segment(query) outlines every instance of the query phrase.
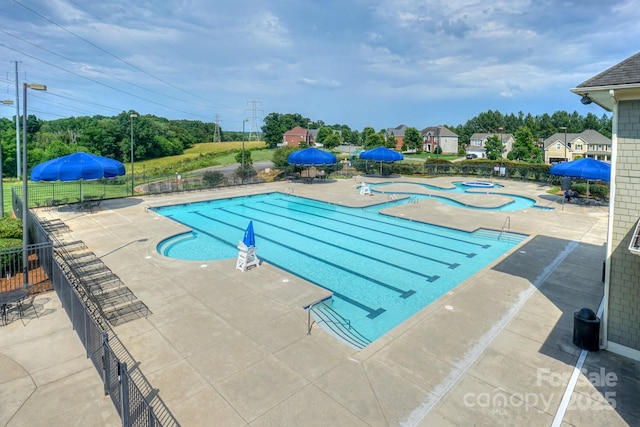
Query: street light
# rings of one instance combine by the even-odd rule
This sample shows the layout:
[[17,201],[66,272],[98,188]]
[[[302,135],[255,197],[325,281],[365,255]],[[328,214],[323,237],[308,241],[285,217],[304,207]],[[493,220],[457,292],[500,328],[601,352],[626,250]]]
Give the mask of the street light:
[[242,147],[241,174],[241,181],[242,185],[244,183],[245,171],[245,125],[248,121],[248,119],[244,118],[242,124]]
[[133,119],[138,117],[139,116],[135,113],[131,113],[130,116],[130,143],[131,151],[130,155],[131,159],[131,174],[132,178],[131,189],[131,194],[133,197],[134,193],[134,142],[133,123]]
[[567,158],[567,127],[565,126],[559,127],[560,130],[564,130],[564,159],[565,163],[568,159]]
[[23,152],[22,165],[22,183],[23,187],[22,196],[22,211],[23,233],[23,278],[25,286],[28,282],[28,252],[27,247],[29,243],[28,212],[28,187],[27,183],[28,179],[27,136],[27,89],[46,91],[47,87],[41,84],[31,84],[23,83],[23,116],[22,120],[23,144],[22,148]]

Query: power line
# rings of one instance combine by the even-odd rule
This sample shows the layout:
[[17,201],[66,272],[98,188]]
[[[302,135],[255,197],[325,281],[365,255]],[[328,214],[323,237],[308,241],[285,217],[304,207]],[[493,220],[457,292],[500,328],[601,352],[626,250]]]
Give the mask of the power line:
[[25,5],[17,0],[13,0],[13,2],[19,5],[48,22],[79,39],[102,52],[147,75],[167,85],[184,93],[207,102],[211,104],[210,100],[193,93],[187,91],[153,74],[118,56],[96,44],[86,39],[61,25]]

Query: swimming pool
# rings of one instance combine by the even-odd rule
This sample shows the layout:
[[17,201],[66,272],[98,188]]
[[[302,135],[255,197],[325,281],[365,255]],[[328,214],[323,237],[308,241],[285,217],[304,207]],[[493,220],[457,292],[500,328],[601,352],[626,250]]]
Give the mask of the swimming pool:
[[236,247],[249,221],[253,221],[258,258],[333,292],[332,308],[351,323],[352,327],[373,341],[442,295],[526,238],[498,240],[498,234],[485,231],[471,233],[379,214],[369,209],[351,208],[280,193],[266,194],[155,208],[156,212],[190,227],[193,232],[162,242],[158,247],[158,252],[170,257],[188,260],[204,260],[234,258],[238,255]]

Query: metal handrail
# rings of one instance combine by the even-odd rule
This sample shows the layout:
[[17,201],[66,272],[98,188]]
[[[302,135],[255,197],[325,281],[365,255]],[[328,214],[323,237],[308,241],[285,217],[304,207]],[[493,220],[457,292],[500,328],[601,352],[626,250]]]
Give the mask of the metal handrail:
[[508,231],[506,232],[510,232],[510,216],[507,216],[504,222],[500,233],[498,237],[498,240],[501,240],[501,238],[505,231],[505,229],[506,227]]

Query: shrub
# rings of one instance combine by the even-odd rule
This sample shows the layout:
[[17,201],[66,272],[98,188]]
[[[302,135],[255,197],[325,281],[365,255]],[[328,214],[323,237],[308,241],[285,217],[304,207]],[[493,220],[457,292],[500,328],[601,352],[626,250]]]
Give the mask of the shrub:
[[[20,219],[9,217],[0,218],[0,239],[22,239],[22,222]],[[20,243],[18,246],[22,244]]]
[[4,277],[8,275],[12,276],[21,271],[22,261],[22,252],[18,251],[7,253],[2,253],[4,249],[22,247],[22,240],[13,238],[9,239],[0,239],[0,274]]
[[225,178],[223,173],[219,171],[205,171],[202,178],[205,185],[209,187],[214,187],[223,183]]

